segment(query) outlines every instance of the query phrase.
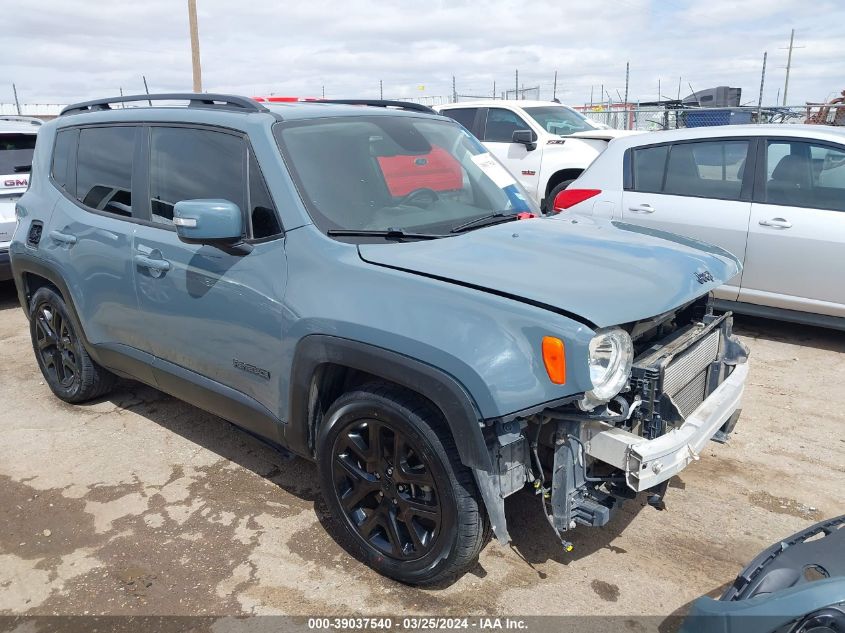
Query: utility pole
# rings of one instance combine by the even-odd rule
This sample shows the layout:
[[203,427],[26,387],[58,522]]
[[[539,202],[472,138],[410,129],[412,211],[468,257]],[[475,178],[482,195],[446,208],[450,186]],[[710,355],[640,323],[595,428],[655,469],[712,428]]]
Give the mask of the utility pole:
[[322,98],[325,99],[325,87],[326,86],[322,85],[322,91],[321,89]]
[[761,117],[762,103],[766,70],[767,52],[764,52],[762,68],[761,77],[760,89],[758,101],[757,116],[757,122],[760,123],[761,121]]
[[677,94],[677,100],[680,101],[681,87],[681,85],[682,77],[679,77],[678,91]]
[[21,113],[21,109],[17,93],[15,84],[14,83],[12,84],[14,97],[17,113],[20,117]]
[[553,100],[556,99],[556,98],[557,75],[558,73],[556,69],[554,73],[553,92]]
[[628,82],[631,77],[631,62],[625,62],[625,99],[622,107],[625,108],[625,128],[627,131],[628,127]]
[[383,100],[383,80],[379,80],[380,97],[380,100]]
[[591,84],[590,101],[590,107],[592,111],[594,100],[593,96],[594,92],[594,88]]
[[519,80],[518,69],[516,69],[515,74],[515,93],[514,98],[517,99],[519,98]]
[[452,101],[453,103],[457,103],[456,81],[454,74],[452,77]]
[[793,48],[805,48],[802,46],[794,46],[794,40],[795,30],[791,29],[790,42],[788,48],[788,57],[787,62],[782,105],[786,107],[788,96],[788,87],[789,83],[792,60]]
[[496,82],[494,79],[493,84],[492,97],[495,101],[496,97]]
[[190,35],[192,59],[192,69],[193,93],[202,93],[201,66],[199,40],[196,9],[196,0],[188,0],[188,7]]

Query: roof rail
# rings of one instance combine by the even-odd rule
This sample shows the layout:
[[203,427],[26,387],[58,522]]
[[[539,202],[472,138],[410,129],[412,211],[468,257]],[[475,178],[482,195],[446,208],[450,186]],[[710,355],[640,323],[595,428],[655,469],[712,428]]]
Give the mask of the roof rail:
[[369,106],[378,107],[389,107],[432,114],[439,114],[428,106],[411,102],[391,100],[352,99],[319,99],[318,103],[326,103]]
[[28,122],[34,125],[38,126],[43,125],[44,121],[35,117],[18,115],[0,115],[0,120],[5,121],[24,122]]
[[188,107],[203,108],[213,107],[218,108],[252,112],[262,112],[267,110],[263,105],[251,99],[240,96],[206,93],[167,93],[165,94],[146,94],[112,97],[73,104],[66,107],[60,112],[59,116],[95,111],[112,110],[110,104],[147,101],[151,107],[153,101],[188,101]]

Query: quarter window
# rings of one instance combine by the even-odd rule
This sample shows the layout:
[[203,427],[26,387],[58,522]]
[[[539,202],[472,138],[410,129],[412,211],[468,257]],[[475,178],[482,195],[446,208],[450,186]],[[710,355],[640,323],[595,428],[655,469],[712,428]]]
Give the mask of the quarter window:
[[845,148],[838,148],[801,142],[769,141],[767,149],[767,178],[765,194],[765,202],[772,204],[807,207],[829,210],[845,211]]
[[498,108],[489,108],[487,115],[484,140],[490,142],[500,142],[509,143],[513,142],[513,132],[520,130],[531,130],[530,126],[520,117],[509,110]]
[[98,128],[85,128],[80,131],[77,158],[77,176],[76,197],[79,202],[90,208],[122,216],[130,217],[132,213],[131,184],[135,134],[135,127],[114,126]]
[[281,229],[272,200],[255,157],[250,152],[249,175],[249,186],[251,234],[253,238],[260,239],[274,236],[281,233]]
[[245,144],[240,137],[230,134],[202,129],[154,127],[151,131],[150,144],[150,188],[152,221],[163,224],[172,225],[174,206],[178,201],[196,199],[224,199],[237,205],[242,210],[246,210]]
[[65,189],[69,183],[69,178],[68,167],[70,163],[70,158],[71,152],[75,147],[75,130],[65,129],[57,132],[54,148],[52,164],[51,175],[56,184]]

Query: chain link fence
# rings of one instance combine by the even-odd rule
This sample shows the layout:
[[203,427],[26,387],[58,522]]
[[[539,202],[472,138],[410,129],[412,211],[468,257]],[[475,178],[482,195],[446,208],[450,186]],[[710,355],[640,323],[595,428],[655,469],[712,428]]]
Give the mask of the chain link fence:
[[721,108],[670,108],[625,106],[621,104],[608,106],[579,106],[575,108],[591,119],[603,125],[617,129],[648,131],[723,125],[756,124],[792,124],[809,122],[823,124],[845,126],[845,105],[751,107]]

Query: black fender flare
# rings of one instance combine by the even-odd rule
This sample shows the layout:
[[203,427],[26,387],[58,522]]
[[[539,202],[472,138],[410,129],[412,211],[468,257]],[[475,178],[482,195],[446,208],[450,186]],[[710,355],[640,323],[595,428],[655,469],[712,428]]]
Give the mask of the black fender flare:
[[285,433],[285,440],[296,453],[314,455],[312,420],[309,415],[314,378],[319,367],[324,364],[334,364],[368,373],[416,392],[430,400],[443,414],[455,440],[462,461],[467,467],[491,471],[492,464],[482,431],[482,420],[470,395],[456,379],[442,371],[414,358],[369,344],[336,336],[313,334],[300,339],[295,351],[291,375],[289,409]]
[[500,543],[507,543],[510,539],[507,529],[503,498],[499,492],[491,455],[482,432],[482,421],[471,395],[453,376],[421,361],[384,348],[336,336],[313,334],[303,338],[296,347],[291,373],[289,411],[284,431],[286,445],[291,451],[313,458],[315,454],[315,436],[317,432],[311,412],[315,396],[314,379],[320,366],[329,363],[363,371],[402,386],[427,398],[442,412],[453,436],[462,462],[472,470],[494,532]]

